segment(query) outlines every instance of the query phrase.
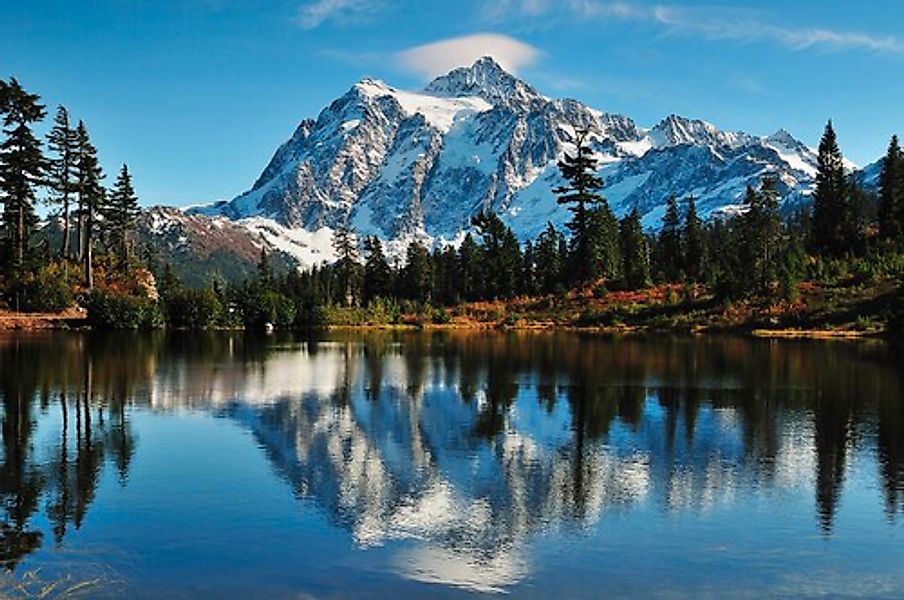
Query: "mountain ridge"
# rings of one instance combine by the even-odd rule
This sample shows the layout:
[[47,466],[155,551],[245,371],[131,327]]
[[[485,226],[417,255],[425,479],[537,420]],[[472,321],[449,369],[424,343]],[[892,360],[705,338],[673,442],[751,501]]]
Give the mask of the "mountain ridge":
[[[637,207],[648,230],[658,227],[668,195],[695,196],[702,216],[737,211],[747,185],[757,185],[764,175],[775,176],[782,205],[787,211],[806,203],[813,188],[817,153],[782,129],[767,137],[720,129],[707,121],[670,114],[649,129],[640,127],[628,116],[599,111],[573,99],[551,99],[501,68],[492,58],[484,57],[468,67],[462,67],[436,78],[419,91],[403,91],[377,79],[363,78],[313,118],[302,119],[289,139],[280,146],[250,189],[231,200],[187,209],[188,217],[228,219],[259,238],[263,220],[274,223],[264,229],[282,232],[259,244],[290,253],[304,267],[332,258],[322,239],[334,228],[347,222],[363,235],[375,235],[386,241],[391,251],[400,252],[414,238],[435,244],[453,243],[469,230],[471,217],[484,209],[497,212],[522,240],[531,239],[550,222],[560,227],[570,218],[567,209],[558,204],[551,190],[560,182],[556,161],[573,148],[577,129],[586,129],[607,187],[602,191],[618,216]],[[301,247],[309,237],[318,239],[311,248]]]

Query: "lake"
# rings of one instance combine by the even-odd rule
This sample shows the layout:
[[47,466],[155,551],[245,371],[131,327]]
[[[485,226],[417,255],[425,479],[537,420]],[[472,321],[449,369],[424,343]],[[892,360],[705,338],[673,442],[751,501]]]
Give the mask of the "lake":
[[617,338],[561,333],[325,333],[298,337],[219,333],[95,334],[53,332],[0,335],[2,446],[0,450],[0,595],[51,583],[91,598],[447,598],[508,595],[519,598],[675,597],[904,597],[904,355],[899,347],[880,342],[763,341],[729,337]]

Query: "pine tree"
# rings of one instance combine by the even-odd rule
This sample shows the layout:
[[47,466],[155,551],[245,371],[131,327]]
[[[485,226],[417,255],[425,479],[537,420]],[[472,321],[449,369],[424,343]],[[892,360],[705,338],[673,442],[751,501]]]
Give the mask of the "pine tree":
[[84,267],[84,285],[90,290],[93,286],[93,247],[94,243],[96,218],[99,211],[105,204],[105,190],[100,184],[104,176],[98,161],[96,148],[91,143],[87,129],[81,120],[77,128],[77,185],[79,212],[78,218],[81,224],[79,228],[81,255]]
[[519,277],[519,270],[522,259],[518,242],[514,234],[495,213],[482,213],[472,218],[472,224],[476,227],[482,238],[482,252],[484,260],[486,295],[493,298],[509,298],[514,295]]
[[748,186],[745,202],[746,211],[741,218],[741,224],[743,271],[749,275],[749,282],[754,288],[763,293],[768,293],[777,276],[777,263],[781,232],[781,223],[778,207],[778,194],[776,190],[774,177],[767,177],[763,179],[759,192]]
[[670,282],[678,282],[681,278],[681,266],[683,262],[682,256],[681,221],[677,198],[672,194],[668,200],[665,214],[662,221],[662,227],[658,239],[656,255],[659,269],[665,281]]
[[[272,290],[274,282],[274,274],[266,248],[262,247],[260,252],[259,259],[256,267],[257,273],[257,286],[264,291],[268,291]],[[170,268],[168,264],[166,268]]]
[[21,267],[25,259],[30,232],[36,222],[35,210],[36,190],[43,181],[45,168],[45,160],[42,154],[41,144],[32,131],[31,126],[45,117],[44,106],[40,104],[38,95],[27,93],[15,78],[11,78],[8,83],[0,81],[0,111],[3,115],[3,132],[7,138],[0,145],[0,201],[3,205],[2,224],[7,244],[7,250],[15,265]]
[[531,296],[536,294],[538,289],[536,275],[536,258],[534,245],[528,240],[525,244],[522,254],[521,275],[518,292],[520,294]]
[[891,139],[886,156],[883,161],[879,182],[880,188],[879,213],[879,230],[881,238],[899,245],[904,241],[904,154],[895,135]]
[[112,240],[112,245],[119,254],[120,265],[124,268],[129,264],[130,258],[129,233],[140,212],[138,200],[127,165],[123,164],[112,191],[108,196],[108,200],[102,211],[108,232]]
[[339,300],[347,306],[352,306],[357,298],[360,287],[360,270],[357,235],[349,225],[343,224],[335,230],[332,242],[334,250],[338,257],[335,267],[339,291],[342,295]]
[[408,246],[406,254],[407,261],[402,273],[402,295],[406,298],[420,302],[427,302],[431,299],[432,283],[432,265],[429,251],[423,244],[416,240]]
[[52,153],[52,157],[48,161],[47,182],[51,192],[51,200],[54,204],[58,205],[62,219],[62,240],[60,250],[60,258],[68,258],[71,253],[71,247],[70,200],[77,191],[78,174],[77,169],[78,139],[76,130],[71,127],[67,109],[63,106],[59,106],[56,113],[53,127],[47,135],[48,148]]
[[691,281],[698,282],[703,279],[705,255],[706,253],[703,226],[697,212],[695,198],[691,195],[687,201],[687,208],[683,235],[684,245],[684,269],[687,276]]
[[624,265],[624,284],[627,289],[639,289],[650,285],[650,275],[646,239],[643,231],[640,213],[635,206],[634,210],[621,221],[620,228],[621,243]]
[[538,236],[534,250],[536,266],[536,278],[540,291],[545,294],[553,293],[558,285],[562,282],[564,265],[563,258],[560,252],[560,245],[564,244],[564,236],[556,230],[552,223],[548,223],[546,229]]
[[827,125],[819,146],[816,186],[813,196],[812,231],[811,246],[818,254],[829,256],[839,256],[847,252],[850,241],[849,229],[852,225],[850,221],[852,217],[848,205],[848,188],[842,155],[837,143],[837,138],[831,120]]
[[444,248],[438,248],[434,250],[432,257],[433,285],[433,301],[448,305],[456,302],[461,298],[459,264],[457,252],[453,246],[449,245]]
[[459,267],[461,292],[463,297],[470,301],[476,300],[483,295],[483,272],[480,249],[470,232],[465,237],[459,249]]
[[[580,129],[577,133],[575,154],[566,153],[564,159],[557,164],[567,184],[554,189],[559,204],[567,204],[573,216],[571,221],[567,224],[572,233],[572,275],[576,283],[581,284],[592,282],[602,275],[599,271],[600,263],[598,249],[594,247],[593,206],[604,203],[604,199],[600,192],[603,188],[603,180],[596,175],[597,163],[591,148],[586,142],[589,131]],[[604,215],[597,215],[597,224],[608,222]]]
[[364,247],[365,251],[365,259],[362,296],[366,304],[376,298],[387,298],[391,295],[393,283],[392,278],[392,270],[384,254],[382,241],[374,235],[365,239]]
[[592,280],[602,277],[608,280],[619,280],[622,276],[622,260],[619,227],[619,222],[604,199],[601,204],[589,211],[590,229],[590,246],[592,251],[590,259]]

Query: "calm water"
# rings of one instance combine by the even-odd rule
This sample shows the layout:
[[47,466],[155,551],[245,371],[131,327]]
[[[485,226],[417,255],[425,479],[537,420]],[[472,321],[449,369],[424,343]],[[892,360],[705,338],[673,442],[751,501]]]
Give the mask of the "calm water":
[[467,597],[504,593],[520,598],[628,596],[821,596],[904,597],[904,359],[899,349],[878,343],[768,342],[724,338],[618,340],[562,334],[408,334],[328,335],[313,339],[213,334],[98,336],[58,333],[0,337],[1,446],[0,453],[0,559],[15,579],[37,569],[41,578],[101,578],[90,597],[175,598]]

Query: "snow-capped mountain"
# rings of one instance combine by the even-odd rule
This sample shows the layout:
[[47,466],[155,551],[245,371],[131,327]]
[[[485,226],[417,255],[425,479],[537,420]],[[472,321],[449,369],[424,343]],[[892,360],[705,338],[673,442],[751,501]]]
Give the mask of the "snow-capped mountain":
[[556,164],[565,152],[573,150],[577,129],[587,129],[606,184],[604,194],[617,215],[638,207],[648,228],[657,228],[668,196],[695,196],[702,215],[709,215],[738,206],[748,185],[758,185],[764,175],[775,175],[783,202],[789,207],[805,201],[812,188],[816,165],[815,152],[783,130],[767,137],[724,131],[707,122],[671,115],[649,129],[638,127],[629,117],[597,111],[575,100],[550,99],[504,70],[490,58],[482,58],[469,67],[459,68],[429,83],[422,91],[404,91],[373,79],[363,79],[322,111],[316,120],[305,119],[278,150],[251,189],[232,200],[186,210],[191,217],[227,219],[251,231],[258,245],[284,251],[304,264],[329,259],[328,233],[339,224],[350,222],[362,235],[375,235],[400,245],[415,237],[439,242],[456,240],[469,228],[471,216],[482,210],[496,211],[524,240],[533,237],[550,222],[561,226],[571,214],[558,204],[551,190],[561,182]]

